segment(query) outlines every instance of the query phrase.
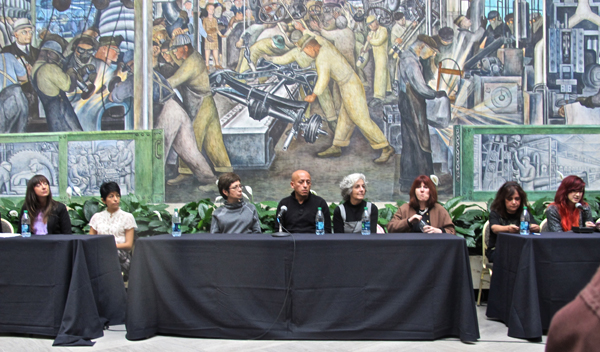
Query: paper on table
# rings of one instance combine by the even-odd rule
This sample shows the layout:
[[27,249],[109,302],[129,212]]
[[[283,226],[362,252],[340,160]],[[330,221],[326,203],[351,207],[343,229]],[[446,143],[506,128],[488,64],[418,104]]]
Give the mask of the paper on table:
[[21,236],[21,234],[17,233],[0,233],[0,238],[5,238],[16,237]]

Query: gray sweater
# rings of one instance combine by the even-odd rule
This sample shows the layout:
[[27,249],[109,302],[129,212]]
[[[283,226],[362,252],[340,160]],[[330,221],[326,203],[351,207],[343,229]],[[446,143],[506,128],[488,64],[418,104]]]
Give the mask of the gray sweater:
[[257,211],[254,205],[247,203],[243,200],[238,203],[233,204],[227,202],[222,206],[216,209],[212,214],[211,233],[261,233],[260,223]]

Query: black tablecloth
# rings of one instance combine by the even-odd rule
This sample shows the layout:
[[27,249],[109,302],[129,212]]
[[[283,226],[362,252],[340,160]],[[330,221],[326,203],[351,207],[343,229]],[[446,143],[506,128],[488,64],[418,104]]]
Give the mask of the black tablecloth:
[[[209,234],[183,235],[180,239],[165,235],[138,240],[131,267],[128,291],[127,338],[131,340],[143,339],[159,334],[220,338],[254,338],[259,336],[271,339],[420,339],[427,340],[456,335],[465,341],[475,341],[479,336],[468,254],[464,239],[447,234],[394,234],[363,236],[359,234],[334,234],[322,236],[311,234],[296,234],[292,237],[274,238],[269,235]],[[286,289],[292,272],[290,293],[286,297]]]
[[493,270],[488,301],[487,316],[504,322],[508,327],[508,336],[531,339],[539,338],[549,328],[552,317],[561,308],[574,299],[591,279],[600,265],[600,234],[578,234],[570,232],[568,233],[543,233],[539,236],[535,235],[523,236],[516,234],[500,233],[497,240]]
[[123,324],[125,320],[126,295],[113,236],[50,235],[43,236],[0,238],[0,333],[22,333],[55,336],[54,345],[92,345],[91,339],[103,336],[103,329],[105,325]]

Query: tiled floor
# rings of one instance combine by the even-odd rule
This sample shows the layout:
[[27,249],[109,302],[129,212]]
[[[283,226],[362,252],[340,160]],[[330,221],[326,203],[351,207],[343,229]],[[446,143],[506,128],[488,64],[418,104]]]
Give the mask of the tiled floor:
[[157,336],[143,341],[128,341],[125,337],[125,329],[124,325],[111,327],[102,338],[95,340],[96,344],[92,347],[52,347],[53,339],[23,337],[0,335],[0,352],[27,351],[50,351],[54,352],[75,351],[79,352],[88,351],[137,351],[142,352],[161,351],[194,351],[237,352],[241,351],[298,352],[316,351],[323,352],[344,352],[441,351],[509,351],[513,352],[526,351],[544,351],[546,336],[541,343],[534,343],[508,337],[506,326],[499,322],[487,320],[485,313],[486,306],[477,307],[481,339],[477,342],[472,344],[465,344],[454,338],[432,341],[273,341],[223,340],[173,337],[167,336]]

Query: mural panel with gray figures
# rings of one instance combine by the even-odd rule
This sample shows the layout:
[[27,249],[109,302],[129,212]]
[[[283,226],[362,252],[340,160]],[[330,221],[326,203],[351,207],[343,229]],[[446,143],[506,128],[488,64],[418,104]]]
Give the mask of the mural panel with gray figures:
[[50,183],[51,192],[57,195],[59,191],[58,142],[39,142],[35,143],[0,143],[0,196],[24,196],[26,192],[26,185],[28,180],[34,175],[39,174],[46,176]]
[[586,190],[600,190],[600,159],[597,153],[600,147],[597,136],[591,135],[558,134],[550,135],[521,135],[517,134],[507,135],[489,135],[475,134],[474,139],[474,176],[473,191],[496,191],[505,181],[518,181],[526,191],[533,191],[556,190],[561,180],[561,175],[567,176],[574,174],[583,178],[586,183]]
[[102,141],[68,142],[68,184],[74,191],[74,195],[78,194],[84,196],[94,195],[96,196],[100,195],[99,191],[100,185],[104,182],[112,181],[117,182],[120,186],[122,195],[135,192],[135,141],[131,140],[106,140]]

